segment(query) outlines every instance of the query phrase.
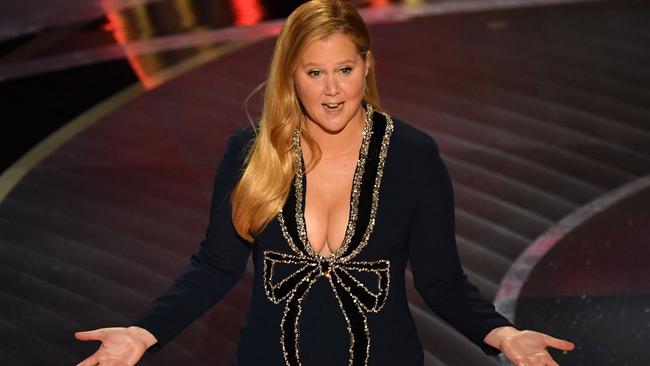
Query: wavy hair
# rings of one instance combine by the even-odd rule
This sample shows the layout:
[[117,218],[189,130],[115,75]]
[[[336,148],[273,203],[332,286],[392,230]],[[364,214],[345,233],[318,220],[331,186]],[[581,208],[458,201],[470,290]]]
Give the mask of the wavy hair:
[[[303,122],[304,114],[294,83],[293,75],[298,65],[299,56],[310,43],[336,32],[341,32],[349,37],[356,47],[359,53],[370,66],[365,80],[366,86],[363,100],[377,110],[382,110],[375,80],[375,63],[370,48],[369,32],[362,18],[353,6],[344,0],[313,0],[303,4],[293,11],[284,23],[276,42],[266,80],[255,89],[246,100],[245,105],[248,114],[248,102],[252,95],[264,88],[262,113],[257,127],[253,124],[256,134],[255,138],[245,160],[245,168],[231,195],[232,215],[233,224],[238,234],[247,241],[254,242],[254,236],[260,233],[280,210],[286,201],[295,172],[297,162],[293,153],[293,133]],[[302,135],[310,149],[316,162],[321,159],[321,151],[316,142],[303,128]]]

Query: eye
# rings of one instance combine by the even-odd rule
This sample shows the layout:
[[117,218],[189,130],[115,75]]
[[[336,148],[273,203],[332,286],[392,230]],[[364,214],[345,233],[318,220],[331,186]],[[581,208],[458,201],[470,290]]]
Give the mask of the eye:
[[318,70],[312,70],[308,72],[308,75],[312,77],[316,77],[320,76],[320,71]]
[[340,72],[344,75],[348,75],[353,70],[349,67],[344,67],[340,69]]

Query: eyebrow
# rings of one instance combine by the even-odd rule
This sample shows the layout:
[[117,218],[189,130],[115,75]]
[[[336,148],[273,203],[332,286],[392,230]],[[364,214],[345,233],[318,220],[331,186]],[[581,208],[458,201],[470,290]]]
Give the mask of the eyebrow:
[[[345,64],[347,63],[351,63],[355,64],[357,62],[354,60],[349,59],[337,63],[337,65]],[[311,63],[307,63],[301,66],[304,66],[302,67],[313,66],[317,66],[315,67],[321,66],[321,64],[310,62]]]

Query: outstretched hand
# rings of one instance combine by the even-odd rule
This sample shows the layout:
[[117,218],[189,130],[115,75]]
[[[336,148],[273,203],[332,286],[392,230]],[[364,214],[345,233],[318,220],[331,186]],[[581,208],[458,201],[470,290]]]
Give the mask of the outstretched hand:
[[90,331],[80,332],[75,333],[76,338],[83,341],[94,340],[102,342],[99,349],[93,354],[81,362],[76,366],[133,366],[138,362],[146,350],[152,345],[156,343],[156,338],[144,329],[137,327],[122,328],[118,327],[112,328],[103,328]]
[[513,328],[505,330],[505,334],[499,342],[498,347],[507,358],[516,366],[559,366],[548,353],[547,348],[550,347],[566,351],[574,350],[575,345],[571,342],[555,338],[546,334],[529,330],[520,331]]

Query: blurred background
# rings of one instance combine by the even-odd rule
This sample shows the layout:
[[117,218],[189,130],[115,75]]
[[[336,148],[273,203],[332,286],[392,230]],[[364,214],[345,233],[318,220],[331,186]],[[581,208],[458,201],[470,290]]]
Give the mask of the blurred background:
[[[96,344],[74,341],[74,331],[129,324],[167,286],[197,246],[206,228],[213,175],[231,132],[250,123],[242,102],[264,78],[282,20],[303,1],[221,0],[25,0],[0,2],[0,98],[3,130],[0,139],[0,365],[74,365],[95,350]],[[457,240],[465,271],[480,291],[520,328],[539,330],[577,343],[573,353],[552,352],[560,365],[650,365],[650,139],[650,1],[503,0],[407,1],[354,1],[370,27],[380,93],[385,111],[427,132],[437,141],[455,187]],[[252,266],[243,280],[220,302],[159,353],[143,358],[141,365],[230,365],[249,300]],[[506,361],[488,357],[428,309],[409,283],[409,301],[425,351],[426,365],[507,365]],[[259,112],[260,94],[252,98],[252,118]]]

